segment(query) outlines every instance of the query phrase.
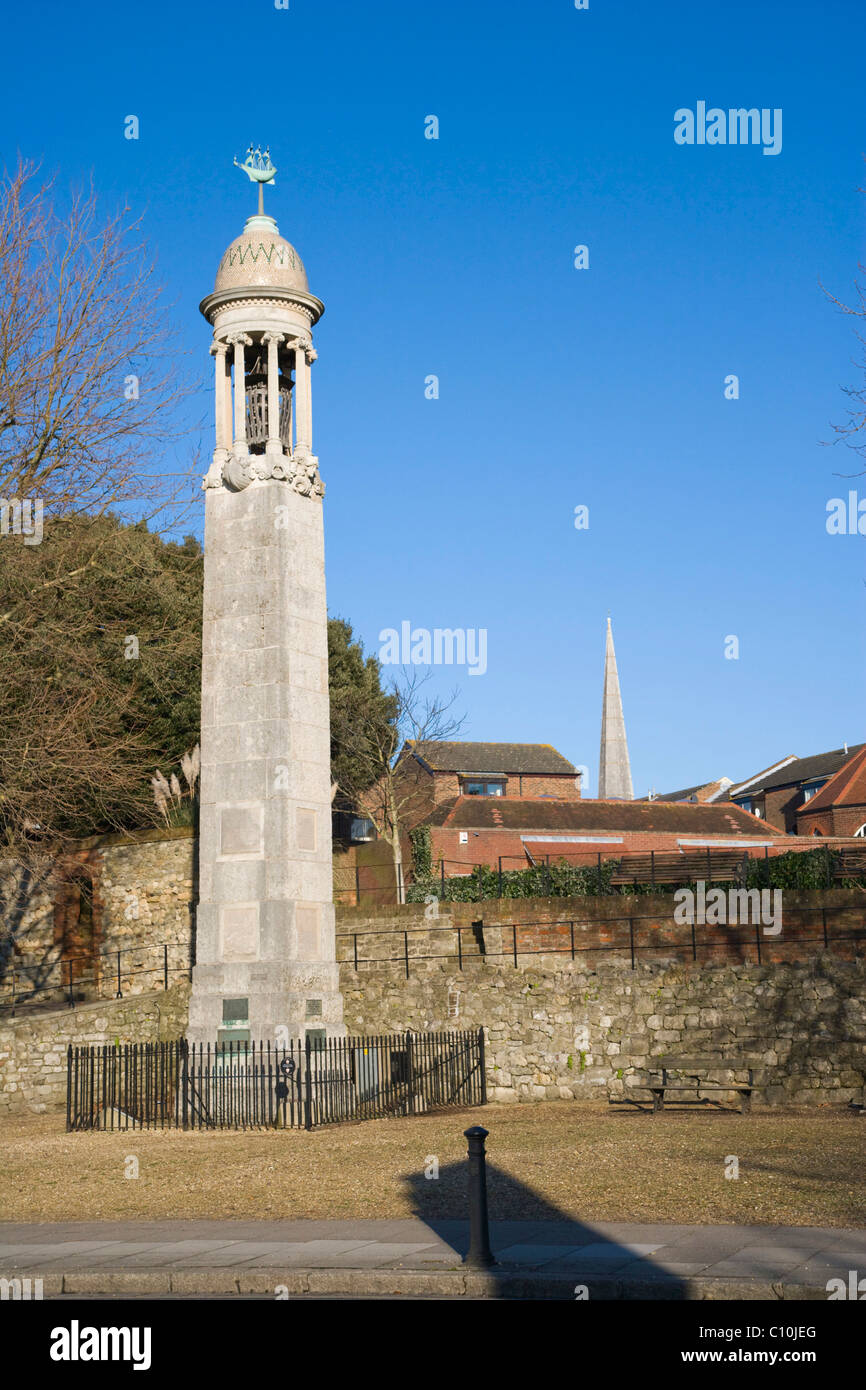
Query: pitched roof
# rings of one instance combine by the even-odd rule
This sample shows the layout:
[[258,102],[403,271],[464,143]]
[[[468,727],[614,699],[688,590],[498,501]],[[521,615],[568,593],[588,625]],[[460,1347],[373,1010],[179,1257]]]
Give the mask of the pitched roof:
[[748,792],[752,794],[791,785],[799,785],[815,779],[833,777],[855,753],[859,753],[866,745],[861,744],[846,748],[842,748],[804,758],[789,757],[749,779],[729,788],[729,795],[733,797]]
[[415,754],[431,771],[479,774],[576,774],[576,768],[550,745],[542,744],[430,741],[419,741],[416,752],[416,741],[407,739],[404,749]]
[[866,805],[866,745],[862,745],[859,749],[802,808],[804,814],[827,809],[833,806],[859,806]]
[[[663,794],[657,794],[652,799],[665,802],[702,801],[715,801],[719,799],[722,793],[726,793],[732,784],[730,779],[723,777],[707,783],[697,785],[671,793]],[[698,796],[700,792],[709,793],[703,797]]]
[[725,838],[738,837],[764,840],[785,835],[783,831],[731,804],[604,801],[593,800],[561,801],[530,798],[460,796],[441,803],[425,819],[428,824],[464,829],[508,829],[524,832],[563,832],[644,831]]

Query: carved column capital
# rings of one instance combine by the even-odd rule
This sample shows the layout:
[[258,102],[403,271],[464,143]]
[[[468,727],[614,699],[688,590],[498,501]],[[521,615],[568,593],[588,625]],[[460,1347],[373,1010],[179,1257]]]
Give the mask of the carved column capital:
[[269,346],[272,342],[278,345],[285,341],[285,334],[279,332],[269,331],[262,334],[262,342]]

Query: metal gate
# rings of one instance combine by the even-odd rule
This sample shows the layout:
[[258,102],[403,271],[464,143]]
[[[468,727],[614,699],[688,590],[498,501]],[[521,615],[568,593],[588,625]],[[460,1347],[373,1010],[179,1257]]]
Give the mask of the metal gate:
[[230,1043],[224,1046],[191,1045],[185,1040],[96,1047],[69,1047],[67,1058],[67,1130],[156,1128],[305,1128],[370,1118],[418,1114],[451,1106],[469,1107],[486,1103],[484,1029],[465,1031],[292,1041],[282,1048],[263,1043]]

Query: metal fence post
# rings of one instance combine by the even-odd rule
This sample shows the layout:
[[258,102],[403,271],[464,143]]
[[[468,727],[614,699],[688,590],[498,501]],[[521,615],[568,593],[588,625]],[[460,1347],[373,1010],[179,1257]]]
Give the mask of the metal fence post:
[[193,969],[196,963],[196,947],[197,925],[196,902],[191,899],[188,903],[190,942],[189,978],[192,980]]
[[470,1243],[464,1263],[473,1268],[486,1268],[496,1263],[490,1245],[487,1195],[485,1141],[489,1132],[481,1126],[473,1126],[463,1132],[468,1144]]
[[407,1031],[405,1035],[405,1043],[407,1062],[408,1108],[410,1114],[414,1115],[416,1112],[416,1106],[414,1084],[414,1077],[412,1043],[411,1032]]
[[181,1039],[181,1046],[182,1063],[181,1076],[182,1125],[184,1130],[189,1129],[189,1042],[185,1039]]
[[72,1097],[72,1077],[73,1049],[70,1043],[67,1048],[67,1086],[66,1109],[66,1128],[69,1132],[72,1127],[71,1119]]
[[308,1032],[305,1036],[305,1076],[304,1099],[304,1128],[309,1132],[312,1128],[312,1097],[311,1090],[312,1086],[311,1069],[311,1040]]
[[481,1105],[487,1105],[486,1058],[485,1036],[483,1025],[478,1029],[479,1060],[480,1058],[480,1077]]

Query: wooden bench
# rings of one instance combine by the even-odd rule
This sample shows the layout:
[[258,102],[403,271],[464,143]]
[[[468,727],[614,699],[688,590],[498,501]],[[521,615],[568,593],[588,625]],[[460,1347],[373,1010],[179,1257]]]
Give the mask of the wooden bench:
[[839,851],[835,866],[834,878],[837,879],[850,877],[854,878],[866,875],[866,843],[862,848],[845,848]]
[[640,854],[627,854],[622,857],[611,878],[612,884],[679,884],[699,881],[743,883],[747,856],[741,851],[708,851],[682,852],[659,851]]
[[[680,1057],[675,1055],[666,1055],[651,1059],[652,1065],[647,1068],[649,1079],[644,1083],[636,1083],[631,1089],[652,1092],[654,1114],[663,1110],[665,1094],[669,1092],[696,1091],[738,1092],[741,1097],[741,1113],[749,1113],[751,1109],[751,1100],[754,1084],[752,1067],[738,1067],[717,1059]],[[718,1070],[748,1071],[748,1082],[718,1081],[700,1080],[698,1074]],[[675,1073],[679,1079],[686,1075],[689,1080],[669,1080],[669,1073]]]

